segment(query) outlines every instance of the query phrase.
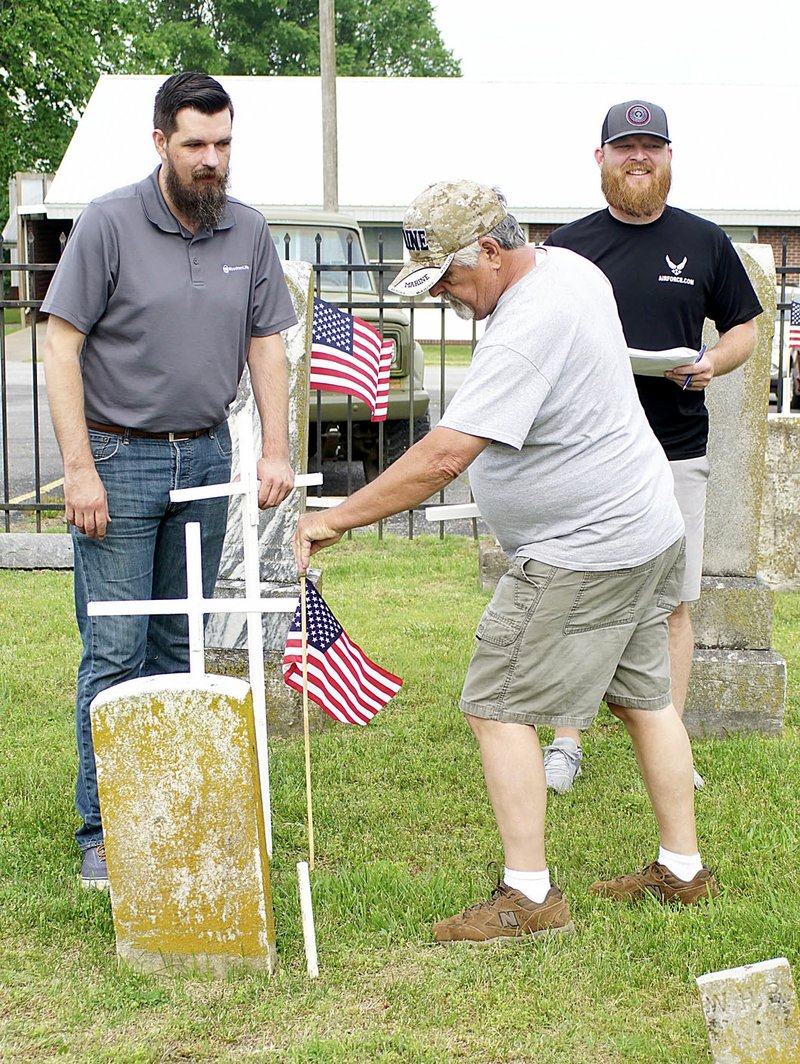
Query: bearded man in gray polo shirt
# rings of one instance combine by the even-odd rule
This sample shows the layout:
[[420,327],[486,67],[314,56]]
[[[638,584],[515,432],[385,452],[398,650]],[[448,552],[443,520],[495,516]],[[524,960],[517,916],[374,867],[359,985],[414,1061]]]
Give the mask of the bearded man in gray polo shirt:
[[505,853],[505,872],[492,897],[434,925],[437,942],[506,940],[573,930],[568,903],[549,875],[543,842],[547,786],[536,728],[592,719],[602,698],[628,729],[650,795],[661,841],[657,859],[638,872],[594,883],[592,893],[617,900],[646,896],[692,904],[717,892],[714,876],[702,863],[697,849],[691,755],[688,739],[670,698],[667,617],[679,598],[683,567],[683,527],[666,458],[648,426],[637,397],[624,338],[609,282],[593,264],[569,251],[529,246],[498,192],[468,180],[435,184],[418,196],[405,215],[404,238],[412,259],[389,287],[402,295],[439,294],[461,315],[488,321],[466,377],[437,427],[372,483],[326,514],[302,516],[294,539],[298,568],[304,572],[313,553],[337,541],[344,532],[421,503],[469,467],[471,488],[483,515],[513,562],[481,619],[460,705],[479,744],[484,773]]
[[94,696],[111,685],[143,675],[188,670],[188,629],[185,617],[88,617],[87,604],[91,600],[181,598],[186,590],[184,528],[189,521],[201,524],[204,595],[213,595],[226,526],[227,498],[171,505],[169,491],[229,481],[232,445],[226,419],[246,363],[262,425],[262,452],[257,464],[260,506],[273,507],[285,498],[294,484],[288,461],[288,393],[285,353],[280,332],[297,321],[267,224],[260,213],[226,195],[234,106],[221,84],[203,73],[184,73],[168,78],[156,94],[153,141],[162,162],[148,178],[90,202],[76,224],[42,307],[49,317],[44,360],[51,414],[63,460],[65,508],[74,546],[76,614],[84,648],[78,675],[76,718],[79,765],[75,804],[83,823],[75,835],[83,854],[82,885],[104,889],[108,884],[89,709]]

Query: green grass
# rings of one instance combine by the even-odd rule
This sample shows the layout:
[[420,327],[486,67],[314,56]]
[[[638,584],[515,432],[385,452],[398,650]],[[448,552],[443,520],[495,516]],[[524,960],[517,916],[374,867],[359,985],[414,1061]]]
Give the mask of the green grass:
[[787,658],[791,683],[783,738],[742,737],[695,743],[696,762],[708,784],[696,801],[703,855],[717,868],[725,892],[712,905],[693,911],[617,906],[588,896],[587,887],[596,877],[634,868],[654,856],[655,825],[625,733],[606,712],[586,735],[585,773],[575,791],[549,803],[549,864],[570,901],[578,932],[573,938],[502,946],[441,948],[430,945],[431,922],[489,894],[485,863],[502,858],[474,744],[456,706],[462,678],[486,595],[478,589],[475,545],[462,539],[406,541],[359,536],[322,554],[326,598],[353,637],[375,660],[405,677],[405,687],[366,729],[336,725],[311,735],[317,864],[312,879],[321,976],[314,982],[306,977],[294,863],[306,857],[303,740],[272,740],[271,769],[275,851],[271,870],[281,966],[274,977],[240,973],[215,981],[198,976],[152,978],[117,965],[109,898],[78,889],[72,794],[75,764],[72,707],[78,653],[69,574],[0,572],[4,636],[0,643],[0,1060],[121,1062],[234,1061],[513,1064],[690,1064],[709,1060],[695,975],[781,955],[800,964],[800,902],[797,890],[800,781],[800,595],[777,595],[774,648]]
[[[472,344],[446,344],[445,349],[445,365],[450,366],[466,366],[471,363],[472,355]],[[421,344],[425,355],[425,366],[439,366],[441,361],[441,347],[438,343]]]
[[4,330],[6,335],[16,331],[22,327],[21,320],[21,308],[6,308],[3,312],[3,320]]

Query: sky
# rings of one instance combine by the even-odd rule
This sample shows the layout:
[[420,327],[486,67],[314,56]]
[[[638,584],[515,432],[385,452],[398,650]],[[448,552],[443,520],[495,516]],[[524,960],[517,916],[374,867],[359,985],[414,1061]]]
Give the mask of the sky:
[[[739,7],[716,0],[673,0],[669,3],[617,4],[618,19],[612,26],[608,6],[587,0],[431,0],[445,45],[461,60],[463,76],[477,80],[530,81],[630,82],[634,89],[636,82],[800,85],[796,36],[798,8],[784,0],[762,0]],[[783,102],[789,115],[796,101],[789,96]]]

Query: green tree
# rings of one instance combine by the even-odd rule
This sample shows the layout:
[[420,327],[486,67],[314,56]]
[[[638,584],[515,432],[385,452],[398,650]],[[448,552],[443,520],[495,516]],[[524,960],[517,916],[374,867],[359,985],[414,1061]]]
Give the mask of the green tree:
[[142,48],[142,12],[136,4],[120,0],[0,0],[0,212],[2,216],[8,179],[15,170],[54,170],[64,153],[78,117],[101,73],[140,73],[153,63],[151,52]]
[[[0,0],[0,225],[5,221],[5,192],[9,176],[16,170],[52,171],[60,162],[80,113],[102,73],[166,73],[189,68],[219,75],[315,75],[319,73],[318,0],[101,0]],[[443,43],[434,21],[431,0],[336,0],[337,71],[341,76],[459,76],[460,65]]]
[[[156,0],[151,6],[152,33],[160,40],[160,50],[175,57],[176,67],[237,75],[315,75],[319,73],[318,0],[193,0]],[[436,25],[430,0],[336,0],[337,71],[343,76],[459,76],[460,64],[444,45]],[[207,54],[209,39],[218,51],[213,61]]]
[[430,0],[340,0],[337,4],[337,72],[343,76],[401,76],[412,77],[441,76],[458,77],[461,72],[459,63],[445,46],[434,20]]

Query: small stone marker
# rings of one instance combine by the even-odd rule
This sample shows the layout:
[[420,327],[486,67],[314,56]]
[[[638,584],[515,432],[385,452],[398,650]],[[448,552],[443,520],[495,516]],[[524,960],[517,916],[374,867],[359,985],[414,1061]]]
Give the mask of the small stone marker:
[[707,1028],[713,1064],[800,1064],[800,1013],[788,961],[784,957],[703,975],[696,978]]
[[248,683],[233,678],[182,673],[141,678],[114,686],[92,702],[92,725],[118,956],[140,971],[162,971],[174,967],[196,967],[218,975],[239,964],[273,971],[276,959],[274,922],[251,696]]

